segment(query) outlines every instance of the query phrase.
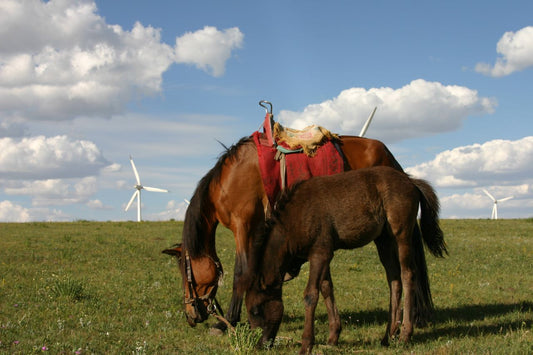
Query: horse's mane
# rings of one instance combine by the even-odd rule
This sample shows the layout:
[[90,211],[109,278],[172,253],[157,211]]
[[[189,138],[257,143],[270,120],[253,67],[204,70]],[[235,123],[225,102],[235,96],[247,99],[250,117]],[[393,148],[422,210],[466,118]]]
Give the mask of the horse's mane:
[[[240,139],[239,141],[228,148],[223,143],[224,150],[219,157],[217,162],[199,182],[191,199],[190,204],[186,212],[182,236],[182,245],[183,249],[188,251],[191,257],[198,257],[205,253],[206,245],[204,238],[208,238],[207,225],[208,221],[212,219],[210,214],[214,213],[212,204],[210,203],[209,192],[211,183],[220,183],[222,169],[227,161],[235,159],[237,153],[241,146],[249,141],[251,137],[247,136]],[[212,246],[214,252],[214,242]]]

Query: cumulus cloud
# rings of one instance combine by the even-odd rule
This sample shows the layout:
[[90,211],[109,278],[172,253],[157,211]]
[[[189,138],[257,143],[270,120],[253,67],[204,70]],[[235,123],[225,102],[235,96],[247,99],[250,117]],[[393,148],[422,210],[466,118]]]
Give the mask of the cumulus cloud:
[[407,172],[417,177],[427,179],[440,187],[467,187],[486,186],[496,181],[501,185],[510,185],[525,182],[533,176],[533,135],[515,141],[505,140],[495,140],[480,144],[475,144],[456,148],[439,153],[433,160],[406,169]]
[[7,179],[37,179],[42,180],[46,179],[63,178],[84,177],[98,174],[101,169],[110,165],[96,145],[92,142],[84,140],[73,140],[67,136],[47,137],[41,136],[18,139],[8,138],[0,138],[0,178]]
[[72,218],[60,210],[45,208],[26,208],[10,201],[6,200],[0,202],[0,222],[12,222],[19,223],[35,221],[66,221]]
[[359,133],[372,109],[378,107],[375,118],[366,136],[380,139],[388,143],[410,138],[456,130],[469,115],[492,113],[498,103],[493,99],[479,96],[477,91],[461,86],[450,85],[446,86],[438,82],[429,82],[422,79],[418,79],[398,89],[387,87],[367,89],[361,88],[353,88],[342,91],[337,97],[318,104],[309,105],[301,112],[281,111],[279,115],[280,121],[287,126],[300,129],[312,124],[319,124],[337,133],[355,135]]
[[[491,214],[493,203],[482,189],[486,189],[497,199],[514,196],[512,200],[504,201],[504,207],[498,214],[502,217],[532,217],[533,209],[533,135],[517,140],[494,140],[481,144],[474,144],[456,148],[439,153],[433,160],[405,169],[411,175],[428,180],[437,188],[442,208],[442,218],[463,218],[467,215],[471,218],[489,218]],[[446,193],[453,191],[451,195]]]
[[151,220],[168,220],[175,219],[173,220],[183,221],[185,217],[185,213],[188,206],[188,204],[182,200],[183,201],[179,201],[172,200],[168,202],[165,210],[159,213],[148,216]]
[[87,206],[92,209],[107,210],[109,210],[113,208],[110,206],[104,205],[104,204],[101,200],[95,199],[97,200],[91,200],[86,203]]
[[5,222],[15,222],[19,223],[31,221],[29,209],[15,204],[10,201],[5,200],[0,202],[0,221]]
[[[492,213],[493,201],[483,192],[481,188],[476,188],[471,191],[462,194],[458,192],[448,196],[442,196],[440,200],[442,211],[443,218],[463,218],[467,216],[470,218],[490,218]],[[533,184],[521,184],[512,186],[492,186],[487,188],[493,196],[497,199],[513,196],[512,200],[507,200],[498,204],[498,214],[500,218],[524,218],[533,216]]]
[[201,69],[207,72],[211,72],[213,76],[218,77],[224,74],[226,61],[230,58],[232,49],[241,48],[244,36],[239,29],[235,27],[222,31],[218,31],[215,27],[207,26],[195,32],[189,32],[182,36],[176,39],[176,60],[180,63],[192,64]]
[[87,177],[82,179],[65,180],[61,179],[33,180],[34,181],[25,180],[18,182],[11,181],[4,191],[7,195],[32,196],[32,206],[65,205],[79,203],[90,203],[89,199],[97,190],[96,177]]
[[0,95],[0,112],[5,118],[20,117],[31,119],[61,120],[81,116],[101,116],[108,117],[123,110],[127,102],[138,97],[155,94],[161,91],[162,75],[173,63],[191,63],[217,77],[224,74],[226,60],[230,58],[232,50],[242,45],[243,35],[237,27],[222,31],[209,27],[177,37],[175,48],[161,42],[161,30],[137,22],[129,32],[117,25],[109,25],[98,13],[94,1],[54,0],[44,2],[37,0],[22,1],[8,0],[0,2]]
[[500,56],[496,59],[496,63],[492,65],[485,63],[478,63],[475,68],[476,72],[495,77],[502,77],[527,68],[533,66],[533,26],[529,26],[523,28],[516,32],[506,32],[497,43],[497,52]]

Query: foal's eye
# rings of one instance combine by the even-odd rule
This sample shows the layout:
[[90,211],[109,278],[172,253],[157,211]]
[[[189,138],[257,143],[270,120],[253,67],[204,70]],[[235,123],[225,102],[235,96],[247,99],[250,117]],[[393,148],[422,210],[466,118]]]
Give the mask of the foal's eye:
[[259,307],[256,306],[251,309],[251,314],[254,316],[259,316],[260,312]]

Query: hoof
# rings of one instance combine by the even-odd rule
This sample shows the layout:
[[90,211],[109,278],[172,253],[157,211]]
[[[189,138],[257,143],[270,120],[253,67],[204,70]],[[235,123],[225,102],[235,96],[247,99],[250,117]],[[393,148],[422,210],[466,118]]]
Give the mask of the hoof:
[[209,331],[209,334],[212,336],[220,336],[224,335],[224,331],[220,329],[212,327],[211,327]]
[[225,335],[224,334],[227,328],[227,325],[223,322],[219,322],[215,324],[210,328],[210,335],[219,336]]

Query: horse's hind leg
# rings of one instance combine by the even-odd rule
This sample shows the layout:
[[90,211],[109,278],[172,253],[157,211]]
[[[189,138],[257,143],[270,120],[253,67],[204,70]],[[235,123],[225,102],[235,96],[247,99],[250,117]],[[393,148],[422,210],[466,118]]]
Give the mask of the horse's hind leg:
[[402,287],[400,263],[398,259],[396,241],[391,237],[387,231],[384,231],[382,235],[375,241],[377,248],[380,260],[385,269],[390,292],[389,317],[385,334],[381,342],[381,344],[385,346],[389,345],[389,339],[393,337],[398,333],[401,322],[401,303]]
[[328,314],[329,332],[328,345],[337,345],[339,336],[342,328],[341,325],[339,313],[335,301],[333,291],[333,285],[330,272],[330,268],[328,266],[324,279],[321,283],[320,288],[321,293],[324,299]]

